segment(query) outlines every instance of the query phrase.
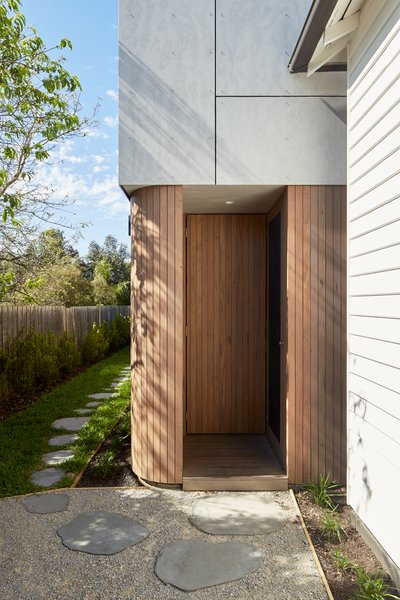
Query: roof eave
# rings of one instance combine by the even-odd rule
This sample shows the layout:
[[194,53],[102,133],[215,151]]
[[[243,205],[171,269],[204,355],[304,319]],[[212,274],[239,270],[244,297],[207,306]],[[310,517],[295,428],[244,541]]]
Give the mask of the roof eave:
[[[316,47],[324,31],[330,17],[338,0],[314,0],[311,6],[288,66],[292,73],[298,73],[307,72],[307,66],[312,57]],[[340,67],[334,70],[345,70],[345,65],[341,65]]]

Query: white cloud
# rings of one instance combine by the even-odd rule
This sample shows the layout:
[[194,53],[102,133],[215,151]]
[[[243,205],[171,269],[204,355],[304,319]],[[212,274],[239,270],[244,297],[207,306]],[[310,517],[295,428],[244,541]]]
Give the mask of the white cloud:
[[110,167],[106,165],[104,165],[100,166],[96,165],[93,170],[94,173],[97,173],[106,171],[110,169]]
[[100,155],[94,155],[93,158],[96,164],[101,164],[105,160],[104,156]]
[[119,100],[118,99],[118,92],[116,90],[110,89],[106,91],[106,95],[115,101]]
[[117,126],[118,124],[118,117],[116,116],[107,116],[104,118],[104,122],[108,127],[113,128]]

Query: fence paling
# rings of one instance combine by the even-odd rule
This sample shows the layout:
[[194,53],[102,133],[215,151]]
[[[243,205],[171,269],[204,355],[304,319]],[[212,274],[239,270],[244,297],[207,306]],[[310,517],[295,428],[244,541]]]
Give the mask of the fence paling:
[[70,334],[74,333],[79,346],[94,322],[110,322],[118,315],[126,316],[130,314],[130,306],[104,306],[74,307],[68,308],[64,306],[17,306],[5,305],[0,307],[0,347],[5,347],[8,341],[14,340],[19,333],[26,333],[32,328],[39,333],[53,332],[59,338],[66,332]]

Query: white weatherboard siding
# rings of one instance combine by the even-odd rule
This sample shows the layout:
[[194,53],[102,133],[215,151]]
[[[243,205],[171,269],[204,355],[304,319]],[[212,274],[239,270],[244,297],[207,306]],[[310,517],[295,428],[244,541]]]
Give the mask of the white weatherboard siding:
[[120,126],[119,183],[129,188],[160,184],[215,185],[344,184],[346,179],[346,73],[317,73],[311,79],[305,74],[290,74],[288,64],[312,0],[120,0]]
[[400,4],[398,0],[368,0],[362,9],[360,25],[349,47],[348,98],[348,162],[349,208],[348,212],[349,292],[349,346],[348,475],[348,501],[395,563],[400,566],[400,524],[399,509],[400,487]]

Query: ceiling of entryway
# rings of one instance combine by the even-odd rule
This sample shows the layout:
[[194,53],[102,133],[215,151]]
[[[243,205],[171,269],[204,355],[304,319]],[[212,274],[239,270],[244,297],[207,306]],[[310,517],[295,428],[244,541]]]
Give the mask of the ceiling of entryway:
[[200,213],[264,213],[268,211],[284,190],[286,186],[250,185],[220,185],[214,186],[201,185],[197,186],[184,186],[184,212],[193,214]]

